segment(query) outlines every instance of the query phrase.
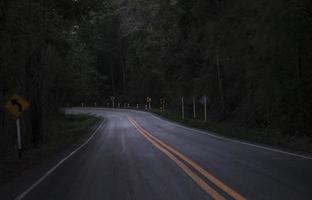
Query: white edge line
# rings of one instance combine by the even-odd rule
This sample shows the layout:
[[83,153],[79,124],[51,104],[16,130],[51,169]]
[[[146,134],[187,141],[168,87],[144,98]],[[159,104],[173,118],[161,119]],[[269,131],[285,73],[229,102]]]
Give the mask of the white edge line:
[[100,124],[99,125],[90,137],[81,145],[69,154],[64,158],[61,160],[54,166],[49,170],[40,178],[28,188],[18,196],[14,199],[17,200],[21,200],[30,192],[35,188],[43,181],[54,171],[68,159],[73,155],[87,144],[90,142],[90,141],[95,135],[98,131],[103,125],[103,121],[105,120],[101,120]]
[[[215,134],[200,130],[191,128],[178,124],[178,123],[166,120],[160,117],[156,116],[156,114],[150,112],[139,110],[123,109],[119,109],[122,110],[127,110],[136,112],[141,113],[146,113],[150,114],[153,118],[163,121],[167,122],[165,123],[170,123],[178,127],[182,128],[186,130],[190,130],[197,133],[210,136],[216,138],[228,141],[235,143],[242,144],[266,150],[292,156],[310,160],[312,160],[312,157],[289,152],[281,150],[275,148],[267,147],[259,145],[241,141],[236,139],[231,139],[224,136],[220,136]],[[116,108],[98,108],[96,109],[103,110],[107,109],[114,110],[119,110]]]
[[219,136],[214,134],[199,130],[187,127],[174,122],[168,121],[161,118],[157,116],[152,113],[150,113],[152,117],[156,118],[156,119],[164,121],[168,123],[170,123],[178,127],[182,128],[186,130],[190,130],[198,133],[210,136],[216,138],[232,142],[246,145],[262,149],[279,153],[297,157],[307,159],[312,160],[312,157],[301,155],[294,153],[289,152],[273,148],[263,146],[250,143],[237,140],[228,138],[227,137]]

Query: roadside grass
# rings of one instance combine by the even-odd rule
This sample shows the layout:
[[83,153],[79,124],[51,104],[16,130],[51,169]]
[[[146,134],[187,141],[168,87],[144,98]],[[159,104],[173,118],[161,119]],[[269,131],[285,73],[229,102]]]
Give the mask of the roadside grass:
[[169,111],[161,112],[158,110],[152,110],[152,112],[162,117],[179,123],[184,125],[202,130],[209,131],[213,133],[235,139],[239,139],[244,141],[248,141],[254,143],[273,146],[283,149],[287,149],[304,153],[312,154],[312,137],[295,137],[288,135],[283,134],[277,131],[271,130],[259,130],[251,129],[247,127],[233,122],[225,121],[216,121],[209,119],[205,122],[202,120],[185,118],[183,121],[181,117],[176,114]]
[[47,127],[44,131],[44,143],[37,147],[28,147],[24,150],[22,159],[20,160],[18,159],[16,150],[12,147],[13,150],[5,152],[0,152],[1,157],[0,168],[0,186],[6,183],[22,174],[25,170],[29,169],[46,160],[56,154],[76,145],[81,140],[87,137],[91,133],[90,130],[93,127],[98,123],[100,119],[93,116],[87,115],[72,115],[58,114],[58,115],[45,120],[45,127]]

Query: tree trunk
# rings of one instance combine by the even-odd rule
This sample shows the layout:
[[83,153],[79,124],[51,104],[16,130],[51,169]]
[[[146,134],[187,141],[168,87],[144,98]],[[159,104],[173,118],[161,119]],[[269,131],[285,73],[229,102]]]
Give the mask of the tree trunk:
[[111,77],[111,81],[112,95],[115,96],[115,84],[114,73],[113,68],[111,63],[110,65],[110,69]]
[[39,69],[40,65],[38,61],[40,61],[41,58],[40,51],[35,51],[34,53],[30,55],[29,61],[27,65],[25,67],[25,93],[27,94],[31,104],[30,109],[30,116],[32,143],[34,146],[38,146],[42,141],[43,140],[42,129],[42,111],[41,90],[42,90],[41,85],[41,70]]
[[34,146],[38,146],[43,140],[42,127],[42,104],[39,92],[38,93],[38,90],[32,99],[31,119],[32,135],[32,143]]
[[[6,94],[6,88],[5,81],[3,80],[1,80],[1,87],[2,85],[1,90],[0,101],[1,105],[4,105],[5,103],[4,98],[5,100]],[[0,130],[5,128],[5,110],[2,106],[0,109],[0,117],[1,125]],[[1,68],[0,73],[2,70]]]
[[301,52],[299,48],[297,48],[297,57],[296,55],[297,59],[296,69],[297,81],[299,82],[301,78],[302,61],[301,56]]
[[126,71],[126,61],[124,56],[123,55],[121,60],[123,61],[121,61],[122,63],[121,62],[122,67],[122,71],[123,85],[123,90],[125,94],[127,88],[126,87],[126,80],[127,76]]
[[6,0],[0,0],[0,24],[5,24],[6,20],[7,13],[8,1]]
[[216,62],[217,70],[218,86],[220,98],[221,110],[222,114],[222,118],[225,118],[226,116],[225,100],[224,93],[223,85],[222,72],[220,63],[220,59],[219,50],[217,46],[216,49]]

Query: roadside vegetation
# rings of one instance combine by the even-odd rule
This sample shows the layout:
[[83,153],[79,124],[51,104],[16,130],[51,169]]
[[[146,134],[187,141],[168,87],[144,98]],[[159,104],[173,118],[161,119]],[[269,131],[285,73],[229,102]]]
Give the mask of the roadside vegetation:
[[33,167],[40,163],[41,163],[58,153],[70,149],[82,141],[89,135],[91,128],[95,126],[99,122],[99,118],[87,115],[69,115],[59,114],[46,120],[46,127],[44,141],[41,145],[35,147],[30,144],[24,143],[23,154],[22,159],[19,159],[17,155],[16,140],[15,131],[6,136],[2,135],[0,143],[0,156],[1,160],[0,165],[0,185],[4,184],[23,173],[24,171]]
[[[272,143],[290,144],[304,150],[312,135],[312,0],[236,0],[103,0],[0,0],[0,141],[6,140],[5,136],[15,131],[15,125],[2,107],[14,93],[20,95],[29,101],[31,105],[22,120],[23,141],[33,147],[45,145],[49,127],[45,121],[58,115],[58,108],[66,106],[101,106],[112,106],[111,99],[115,99],[115,106],[129,104],[142,106],[146,104],[146,97],[151,97],[153,108],[159,107],[160,101],[165,102],[166,109],[176,113],[180,109],[181,97],[185,97],[186,113],[191,105],[190,100],[193,95],[198,101],[205,95],[209,101],[207,111],[208,118],[217,122],[219,129],[233,123],[237,127],[244,127],[250,130],[259,130],[265,134],[253,134],[248,131],[236,131],[247,139]],[[11,146],[15,144],[8,142]]]
[[274,146],[278,148],[287,150],[292,150],[298,152],[306,153],[312,156],[312,137],[309,136],[303,137],[292,135],[294,136],[287,136],[278,130],[254,128],[244,125],[236,123],[238,122],[227,120],[219,120],[208,118],[206,122],[200,119],[195,119],[189,118],[181,119],[181,115],[178,114],[171,111],[161,111],[153,108],[152,112],[162,117],[175,122],[191,127],[210,132],[217,135],[222,135],[231,138],[264,145]]

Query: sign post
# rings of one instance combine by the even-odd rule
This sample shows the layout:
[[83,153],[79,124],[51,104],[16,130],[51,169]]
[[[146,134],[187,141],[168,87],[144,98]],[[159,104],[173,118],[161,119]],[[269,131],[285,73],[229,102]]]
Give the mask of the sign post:
[[165,99],[161,98],[160,99],[160,111],[163,112],[165,111],[165,101],[166,103]]
[[112,107],[114,108],[115,106],[115,97],[113,96],[111,96]]
[[10,100],[6,103],[5,107],[8,112],[15,118],[16,118],[17,134],[18,156],[20,160],[22,157],[22,139],[21,134],[20,119],[23,113],[29,106],[29,102],[17,95],[15,95],[10,98]]
[[146,101],[148,104],[148,109],[151,110],[152,109],[151,105],[152,99],[151,97],[146,97]]
[[20,118],[18,118],[16,119],[17,131],[17,135],[18,151],[18,156],[20,160],[22,157],[22,147],[21,138],[20,123]]

